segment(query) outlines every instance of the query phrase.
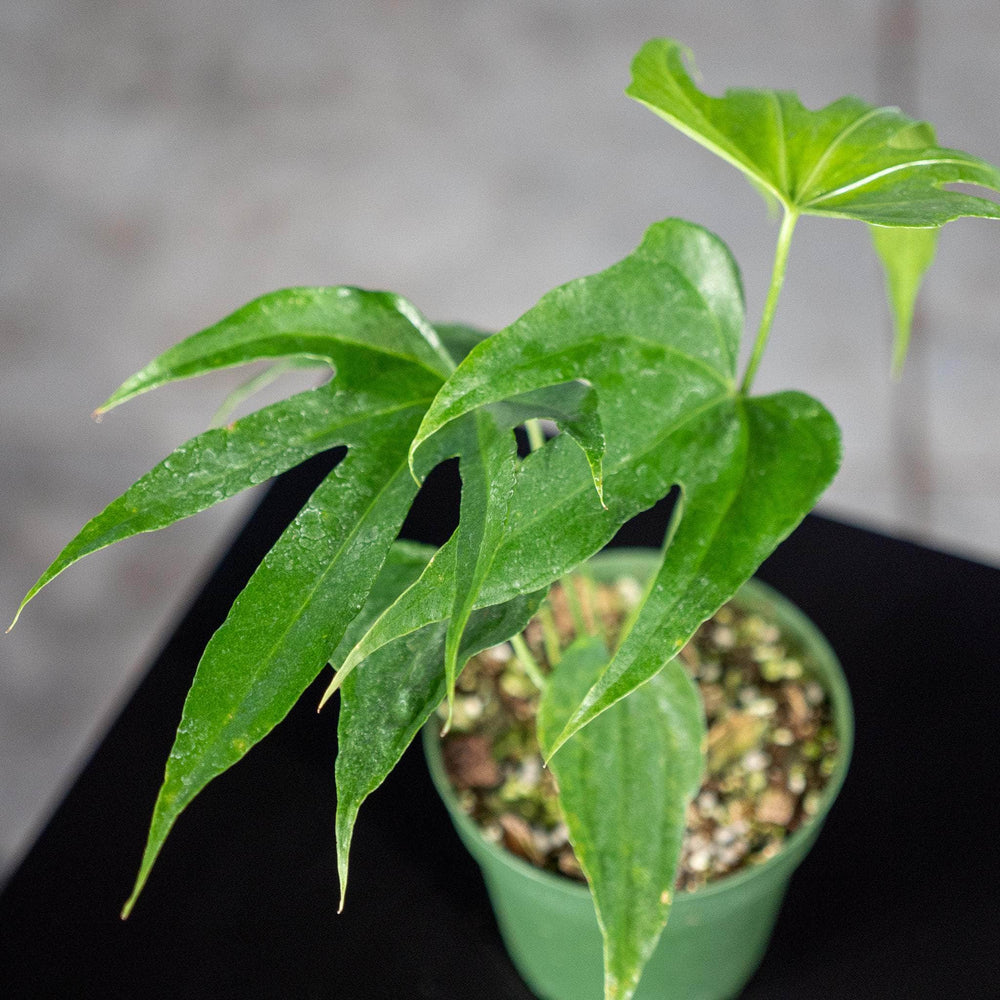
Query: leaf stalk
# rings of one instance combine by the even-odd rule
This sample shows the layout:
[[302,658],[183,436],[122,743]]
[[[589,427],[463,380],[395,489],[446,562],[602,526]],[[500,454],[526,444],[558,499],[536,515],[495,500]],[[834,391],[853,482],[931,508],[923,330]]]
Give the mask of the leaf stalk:
[[740,388],[740,393],[746,396],[749,392],[767,344],[785,277],[790,246],[795,227],[800,213],[786,202],[774,258],[770,284],[753,348]]

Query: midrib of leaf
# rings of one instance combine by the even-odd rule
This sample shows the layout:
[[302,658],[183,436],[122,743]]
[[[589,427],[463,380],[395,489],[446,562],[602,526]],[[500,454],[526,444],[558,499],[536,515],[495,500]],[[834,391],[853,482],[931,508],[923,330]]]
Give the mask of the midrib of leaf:
[[908,160],[902,163],[891,165],[880,170],[876,171],[831,191],[824,192],[805,202],[802,207],[806,209],[869,185],[884,177],[898,172],[920,167],[949,165],[958,166],[968,166],[963,160],[946,157],[936,157],[920,160]]
[[[643,345],[664,356],[679,359],[707,376],[728,394],[736,388],[734,380],[703,359],[662,341],[632,334],[613,335],[597,333],[573,343],[564,350],[545,355],[546,362],[565,357],[572,363],[580,349],[593,345],[606,350],[621,342],[627,350],[629,345]],[[435,418],[428,429],[423,423],[411,446],[411,456],[436,433],[448,424],[474,409],[503,402],[506,397],[504,388],[496,388],[493,380],[484,377],[461,395],[448,401],[443,410],[443,416],[428,411],[427,415]],[[594,379],[594,375],[577,367],[563,373],[567,378]],[[538,364],[538,359],[506,371],[512,377],[522,370],[532,371]],[[467,403],[470,396],[475,400],[470,407]],[[605,479],[609,473],[605,467]]]
[[[618,656],[626,648],[627,636],[601,676],[594,684],[553,744],[547,759],[551,760],[566,741],[593,719],[633,690],[636,685],[630,685],[627,691],[621,692],[605,703],[601,701],[607,691],[613,690],[627,674],[635,660],[634,656],[622,666]],[[732,456],[730,468],[735,468],[738,461],[739,472],[728,480],[732,485],[724,495],[714,494],[712,500],[716,515],[711,533],[701,538],[703,543],[691,563],[685,565],[685,575],[689,580],[697,576],[711,552],[720,527],[724,523],[747,479],[749,447],[746,418],[743,410],[742,397],[734,401],[740,413],[740,425],[742,429],[738,454]],[[687,496],[693,488],[681,482],[681,494],[677,502],[681,520],[674,522],[679,528],[682,523]],[[672,655],[676,655],[690,636],[684,636],[675,644]],[[676,605],[676,599],[667,610],[669,614]],[[695,487],[704,487],[704,482],[697,482]],[[664,657],[664,663],[669,662],[672,657]],[[672,536],[669,544],[675,543]]]
[[[686,424],[699,419],[714,408],[724,404],[727,400],[739,398],[733,394],[727,393],[707,400],[699,406],[685,411],[674,421],[649,440],[647,446],[636,455],[632,452],[620,456],[618,461],[606,475],[606,480],[631,466],[641,462],[649,455],[654,453],[660,448],[678,431]],[[544,521],[549,515],[551,508],[540,508],[536,507],[533,514],[524,517],[518,524],[518,534],[528,531],[540,521]],[[562,496],[576,497],[592,491],[591,483],[585,482],[580,486],[562,492]],[[491,596],[489,603],[494,602]]]
[[[699,419],[714,408],[723,405],[734,396],[729,392],[706,400],[700,405],[685,411],[648,442],[637,458],[630,453],[620,456],[609,477],[641,461],[645,456],[655,452],[687,423]],[[387,608],[366,633],[347,654],[319,703],[321,708],[348,676],[361,662],[384,645],[401,635],[388,635],[376,646],[365,648],[365,640],[391,609]],[[536,505],[518,524],[518,536],[529,535],[536,526],[551,516],[552,506],[544,507]],[[510,594],[505,586],[500,593],[492,591],[474,601],[473,608],[477,610],[510,598]],[[560,503],[567,498],[577,498],[584,493],[590,493],[592,488],[589,481],[580,479],[578,486],[560,492]],[[433,562],[440,558],[445,548],[456,545],[454,534],[435,556]],[[505,545],[501,545],[490,561],[491,568]],[[449,613],[443,604],[439,612],[441,619]],[[490,580],[488,575],[484,580],[483,591]],[[414,625],[409,631],[415,631],[418,626]],[[663,493],[669,492],[669,484]]]
[[[283,638],[287,637],[301,619],[311,597],[339,564],[349,542],[355,538],[380,498],[402,478],[410,479],[404,451],[397,459],[392,474],[384,476],[368,502],[359,508],[354,524],[334,550],[323,571],[318,574],[316,586],[302,589],[308,596],[298,605],[296,614],[288,618],[286,626],[262,656],[257,656],[246,672],[251,682],[243,687],[245,692],[225,713],[217,724],[202,730],[201,748],[196,758],[198,769],[202,769],[210,752],[224,742],[224,735],[235,720],[238,710],[246,706],[263,672],[274,664]],[[184,775],[173,779],[181,787],[168,789],[170,763],[175,760],[176,744],[168,763],[168,770],[157,800],[146,848],[132,893],[123,908],[122,916],[127,917],[141,892],[166,839],[180,814],[211,779],[235,761],[231,761],[222,768],[211,765],[215,772],[206,778],[188,766]],[[260,739],[251,732],[246,747],[238,753],[237,759]],[[241,601],[238,597],[226,622],[231,621]],[[212,642],[217,641],[225,628],[226,624],[214,634]]]
[[[196,510],[148,527],[129,531],[129,526],[149,515],[149,508],[135,507],[128,514],[110,523],[105,531],[89,539],[84,549],[65,558],[65,551],[58,556],[24,597],[7,631],[12,630],[29,602],[45,587],[81,559],[126,538],[152,532],[178,520],[184,519],[220,503],[254,484],[249,483],[231,491],[223,491],[219,498]],[[372,419],[387,419],[413,408],[425,413],[433,397],[423,396],[383,407],[345,415],[342,419],[297,439],[300,452],[307,451],[315,442],[320,441],[340,432],[347,432],[350,428],[369,424]],[[128,494],[172,457],[172,453],[108,506],[98,519],[123,500]],[[188,449],[195,447],[207,435],[221,436],[230,433],[224,428],[215,428],[180,447]],[[281,408],[296,397],[292,397],[244,419],[252,421],[270,410]],[[87,533],[87,525],[72,542],[71,546]],[[327,387],[315,390],[307,390],[309,394],[329,391]],[[246,467],[259,464],[259,459],[247,460]],[[330,447],[349,441],[329,443]]]
[[874,117],[886,113],[895,113],[897,109],[890,107],[878,107],[871,109],[847,125],[832,139],[814,165],[809,174],[800,186],[795,198],[796,203],[801,207],[806,203],[802,201],[817,176],[821,174],[836,149],[855,131]]
[[[284,631],[277,633],[278,637],[283,640],[290,632],[323,584],[338,565],[344,552],[358,535],[360,529],[366,522],[366,517],[377,504],[378,500],[389,491],[404,469],[409,474],[407,463],[404,459],[384,481],[382,486],[374,493],[371,500],[362,510],[362,516],[358,517],[353,528],[345,535],[342,543],[336,550],[327,567],[317,579],[316,585],[306,591],[306,596],[301,602],[294,618],[290,618]],[[277,640],[268,651],[268,658],[258,661],[256,667],[252,672],[252,677],[257,678],[273,659],[283,643]],[[220,734],[225,731],[225,725],[218,730]]]
[[780,183],[783,190],[788,193],[790,189],[790,175],[783,109],[779,94],[774,91],[768,91],[774,114],[775,141],[779,152],[778,160],[781,174]]
[[729,141],[721,131],[711,124],[701,111],[695,107],[685,95],[683,99],[687,107],[698,120],[700,128],[689,125],[686,121],[638,96],[633,94],[634,99],[648,108],[656,115],[668,121],[673,127],[736,168],[760,183],[782,203],[787,202],[787,197],[757,166],[741,155],[734,154],[728,147]]

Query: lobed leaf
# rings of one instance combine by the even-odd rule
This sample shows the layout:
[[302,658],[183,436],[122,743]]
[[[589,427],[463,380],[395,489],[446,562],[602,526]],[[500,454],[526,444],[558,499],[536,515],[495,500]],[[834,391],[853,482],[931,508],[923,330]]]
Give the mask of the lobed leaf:
[[[894,366],[898,372],[907,348],[914,303],[924,272],[933,258],[936,234],[918,235],[916,228],[934,230],[947,222],[965,216],[1000,218],[1000,204],[950,187],[962,183],[1000,192],[1000,170],[988,162],[961,151],[937,146],[933,128],[890,107],[877,107],[854,97],[844,97],[819,110],[806,109],[792,92],[761,89],[730,89],[720,99],[699,91],[684,65],[689,52],[675,40],[655,39],[646,43],[632,62],[632,81],[626,93],[744,173],[756,188],[783,205],[787,213],[855,219],[870,223],[884,269],[896,328]],[[893,235],[880,227],[901,228],[912,232]]]
[[[443,449],[433,441],[441,434],[453,446],[456,426],[482,406],[494,414],[510,405],[522,419],[525,394],[537,392],[565,412],[571,392],[582,424],[592,400],[605,442],[605,507],[592,488],[592,469],[579,446],[562,434],[522,461],[505,529],[475,606],[499,605],[517,594],[540,590],[601,548],[624,522],[668,493],[674,480],[658,456],[667,446],[664,439],[733,397],[737,350],[742,324],[742,292],[735,264],[723,243],[700,227],[674,219],[651,227],[637,251],[610,269],[552,291],[516,323],[473,348],[435,398],[411,447],[411,458],[425,447]],[[388,609],[344,660],[330,691],[361,661],[384,644],[429,622],[448,618],[454,606],[456,559],[454,537],[431,561],[422,577]]]
[[448,708],[447,728],[451,722],[456,678],[465,661],[460,659],[460,648],[464,631],[506,529],[508,512],[517,476],[517,453],[515,440],[511,433],[497,427],[492,415],[479,410],[463,423],[469,428],[469,439],[460,455],[460,471],[462,482],[460,518],[455,534],[456,558],[451,612],[447,626],[444,650],[444,662]]
[[336,368],[347,350],[359,348],[407,361],[443,379],[453,369],[453,362],[433,327],[402,296],[341,286],[335,287],[295,288],[274,292],[250,302],[226,318],[171,347],[120,386],[96,413],[103,413],[137,395],[171,382],[250,362],[275,359],[307,359]]
[[839,431],[832,417],[818,402],[801,393],[789,392],[737,401],[729,412],[717,411],[711,423],[691,427],[687,441],[680,441],[675,475],[683,490],[666,543],[663,561],[630,633],[552,745],[553,754],[585,725],[660,671],[662,664],[678,653],[700,624],[729,599],[814,505],[837,471],[840,457]]
[[944,185],[967,182],[1000,192],[1000,169],[970,154],[937,146],[930,125],[911,119],[895,108],[877,107],[854,97],[844,97],[819,110],[807,110],[792,92],[761,89],[729,89],[722,98],[706,95],[694,84],[684,64],[688,51],[670,38],[647,41],[635,58],[627,94],[742,171],[750,180],[795,213],[851,218],[884,226],[935,227],[962,216],[1000,217],[1000,205],[986,199],[948,189]]
[[318,488],[262,562],[206,648],[192,684],[155,808],[148,841],[135,887],[122,912],[128,915],[176,818],[208,782],[233,764],[280,722],[324,666],[365,600],[417,490],[406,462],[406,446],[424,410],[419,406],[369,422],[364,436]]
[[[574,850],[587,877],[604,940],[605,996],[610,1000],[630,1000],[646,963],[667,921],[684,834],[686,807],[700,784],[704,766],[701,748],[705,730],[700,697],[682,665],[672,660],[649,681],[616,704],[561,750],[551,763],[559,786],[560,803]],[[563,731],[571,714],[607,663],[608,653],[600,639],[587,638],[567,650],[545,688],[539,708],[538,733],[542,749],[551,754],[553,738]]]
[[[274,476],[331,447],[363,440],[367,424],[417,406],[424,409],[438,387],[438,380],[413,364],[365,350],[342,355],[342,369],[335,381],[264,408],[228,426],[209,430],[185,443],[136,482],[91,521],[71,540],[23,599],[13,622],[32,598],[64,570],[88,554],[135,535],[156,530],[208,508]],[[352,392],[342,388],[343,383],[357,387]]]

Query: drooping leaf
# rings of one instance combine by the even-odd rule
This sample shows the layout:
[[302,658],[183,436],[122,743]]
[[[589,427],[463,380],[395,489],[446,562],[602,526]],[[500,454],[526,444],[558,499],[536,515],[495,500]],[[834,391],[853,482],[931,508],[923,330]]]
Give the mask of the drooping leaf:
[[212,429],[186,442],[144,476],[91,521],[67,545],[25,597],[17,613],[48,583],[83,556],[140,533],[153,531],[194,514],[278,474],[327,449],[361,439],[366,425],[407,409],[426,406],[439,385],[438,380],[421,367],[367,350],[341,355],[341,369],[335,381],[264,408],[227,427]]
[[289,289],[271,293],[251,302],[224,319],[171,347],[119,387],[97,411],[99,415],[140,394],[170,382],[256,361],[293,358],[324,362],[336,369],[346,350],[362,348],[410,362],[443,379],[454,365],[433,327],[402,296],[341,286]]
[[731,413],[717,412],[715,425],[695,426],[677,474],[683,490],[656,580],[626,640],[551,746],[554,753],[585,725],[660,671],[664,662],[678,653],[700,624],[727,600],[814,505],[839,466],[840,446],[837,425],[820,403],[803,394],[790,392],[738,401]]
[[175,820],[206,784],[233,764],[280,722],[321,670],[365,600],[417,490],[407,464],[406,446],[424,408],[417,406],[368,423],[344,459],[321,484],[264,559],[205,650],[190,691],[154,811],[148,842],[134,890],[123,911],[129,913]]
[[938,147],[928,124],[911,119],[894,108],[881,108],[848,96],[818,110],[806,109],[792,92],[759,89],[731,89],[721,98],[700,92],[685,67],[686,49],[676,41],[656,38],[646,43],[632,62],[632,81],[626,93],[743,172],[754,183],[796,213],[851,218],[883,226],[935,227],[962,216],[1000,217],[1000,204],[944,187],[961,182],[1000,191],[1000,171],[989,163],[964,152]]
[[[576,855],[587,877],[604,939],[605,991],[606,1000],[630,1000],[646,963],[668,918],[685,825],[685,808],[701,782],[703,768],[702,741],[705,731],[700,698],[689,676],[676,660],[605,713],[552,758],[553,771],[558,782],[560,803]],[[586,638],[567,650],[546,686],[539,706],[538,731],[541,748],[551,755],[554,738],[563,731],[571,714],[607,664],[608,652],[600,639]]]
[[[336,763],[337,797],[336,835],[342,907],[348,879],[348,857],[355,821],[362,803],[384,780],[445,695],[444,647],[447,625],[438,621],[380,648],[361,669],[351,673],[341,688],[338,727],[339,750]],[[537,609],[543,593],[516,597],[505,604],[474,611],[466,622],[458,657],[462,661],[522,630]],[[345,635],[342,646],[349,649],[369,626],[374,615],[387,604],[422,570],[430,551],[408,545],[394,546],[384,570],[370,593],[369,602]]]
[[871,227],[871,233],[874,246],[882,262],[885,275],[887,296],[893,317],[894,337],[892,368],[897,376],[901,373],[908,350],[916,299],[924,274],[934,259],[939,233],[939,229],[922,229]]

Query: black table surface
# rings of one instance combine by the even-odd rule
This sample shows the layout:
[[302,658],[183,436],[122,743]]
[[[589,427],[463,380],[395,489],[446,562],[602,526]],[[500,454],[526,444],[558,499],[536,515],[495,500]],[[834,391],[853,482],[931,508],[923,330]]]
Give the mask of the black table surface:
[[[145,841],[146,827],[186,690],[201,650],[256,562],[300,504],[322,468],[314,462],[273,488],[183,619],[126,708],[0,897],[0,998],[291,998],[531,1000],[503,950],[477,869],[458,843],[415,746],[361,812],[352,854],[351,886],[346,911],[339,915],[333,841],[335,714],[314,712],[325,676],[271,736],[205,791],[180,819],[130,920],[119,920]],[[794,878],[765,961],[743,995],[748,998],[1000,998],[997,735],[1000,570],[811,515],[765,564],[758,575],[787,594],[813,618],[841,656],[855,699],[857,734],[852,771],[817,844]],[[662,528],[655,512],[631,529],[631,542],[654,542]],[[409,528],[434,511],[433,495]]]

